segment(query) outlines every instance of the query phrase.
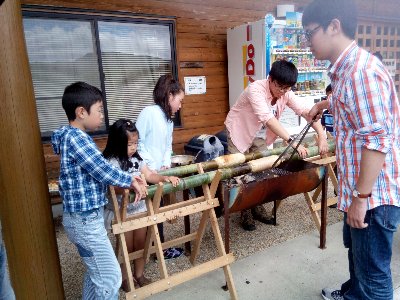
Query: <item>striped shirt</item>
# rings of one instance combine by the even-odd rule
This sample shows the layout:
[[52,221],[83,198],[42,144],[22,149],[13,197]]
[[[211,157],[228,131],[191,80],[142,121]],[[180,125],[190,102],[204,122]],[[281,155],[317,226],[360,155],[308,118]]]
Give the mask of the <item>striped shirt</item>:
[[126,172],[121,171],[119,168],[112,165],[106,160],[98,149],[92,138],[88,134],[77,128],[70,126],[65,126],[53,132],[52,137],[52,145],[55,153],[61,155],[60,162],[60,169],[59,186],[61,198],[63,199],[63,212],[81,212],[90,210],[104,206],[107,202],[105,195],[107,185],[113,185],[127,188],[131,185],[132,175]]
[[330,103],[330,110],[334,117],[334,123],[336,135],[336,156],[337,160],[339,185],[338,192],[338,208],[343,211],[347,211],[352,201],[352,192],[355,188],[359,176],[362,147],[381,152],[386,154],[385,162],[372,189],[372,195],[368,200],[368,210],[383,205],[391,205],[400,206],[400,180],[399,173],[400,151],[400,139],[399,135],[400,115],[399,104],[392,78],[383,65],[375,56],[357,46],[354,40],[343,52],[332,66],[329,73],[333,89],[333,96]]

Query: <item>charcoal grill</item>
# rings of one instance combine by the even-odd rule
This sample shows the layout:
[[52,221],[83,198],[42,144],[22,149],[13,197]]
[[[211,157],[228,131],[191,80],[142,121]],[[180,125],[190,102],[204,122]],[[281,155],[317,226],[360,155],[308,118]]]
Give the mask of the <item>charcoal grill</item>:
[[[326,172],[325,166],[318,165],[313,163],[302,160],[291,160],[275,168],[258,173],[251,173],[245,176],[250,176],[254,179],[248,182],[245,178],[239,179],[236,183],[232,180],[225,180],[221,182],[220,191],[220,199],[224,208],[225,228],[225,247],[229,253],[229,214],[252,208],[258,205],[269,202],[274,202],[274,225],[276,225],[276,206],[278,200],[282,200],[293,195],[309,192],[318,187],[325,176]],[[326,185],[324,183],[322,196],[326,198]],[[320,248],[324,248],[324,244],[325,236],[322,236]],[[321,235],[325,235],[325,229],[321,227]]]

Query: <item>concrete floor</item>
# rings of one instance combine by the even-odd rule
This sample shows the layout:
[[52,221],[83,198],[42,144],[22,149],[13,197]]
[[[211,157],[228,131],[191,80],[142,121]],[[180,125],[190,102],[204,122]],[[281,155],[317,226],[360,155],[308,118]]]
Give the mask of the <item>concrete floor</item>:
[[[330,287],[337,288],[348,278],[347,263],[347,253],[342,244],[342,222],[327,227],[327,247],[324,251],[318,248],[319,240],[318,232],[313,232],[256,253],[232,264],[231,267],[239,299],[261,299],[265,300],[290,299],[300,299],[315,300],[323,299],[320,295],[322,287]],[[225,283],[224,275],[221,269],[173,288],[172,290],[155,295],[149,298],[154,300],[177,299],[203,300],[230,299],[229,293],[222,290],[221,286]],[[400,232],[396,233],[394,242],[393,251],[392,269],[395,292],[394,300],[400,300],[400,252]]]

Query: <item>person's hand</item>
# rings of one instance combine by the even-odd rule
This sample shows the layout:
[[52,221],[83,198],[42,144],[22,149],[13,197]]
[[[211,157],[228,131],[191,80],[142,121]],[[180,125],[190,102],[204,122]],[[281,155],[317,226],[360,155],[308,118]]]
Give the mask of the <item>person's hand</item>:
[[[306,158],[308,154],[308,152],[307,148],[306,148],[300,144],[297,149],[297,151],[301,158]],[[295,149],[297,145],[297,143],[295,143],[291,145]]]
[[318,146],[320,155],[323,155],[328,153],[329,151],[329,149],[327,141],[324,137],[319,137],[318,140]]
[[367,209],[367,199],[364,199],[353,197],[352,202],[348,210],[347,215],[347,224],[353,228],[363,229],[364,228],[368,227],[368,224],[364,222]]
[[135,176],[131,178],[133,179],[132,180],[130,188],[134,190],[135,192],[135,198],[134,203],[136,203],[142,198],[147,195],[147,188],[144,182],[140,177],[136,176]]
[[180,178],[173,176],[167,176],[165,180],[166,182],[170,182],[173,186],[174,187],[175,187],[179,184],[180,180]]
[[323,110],[318,105],[318,103],[312,107],[308,113],[308,116],[310,120],[316,121],[322,118]]

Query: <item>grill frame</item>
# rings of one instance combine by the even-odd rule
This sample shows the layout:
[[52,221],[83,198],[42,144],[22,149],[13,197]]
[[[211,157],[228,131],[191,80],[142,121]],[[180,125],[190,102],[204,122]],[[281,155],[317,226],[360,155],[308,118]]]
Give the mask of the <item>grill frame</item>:
[[[284,199],[290,196],[311,191],[318,187],[324,177],[326,171],[324,166],[319,165],[303,160],[293,160],[281,165],[272,172],[271,169],[255,174],[250,173],[250,175],[258,177],[261,176],[258,180],[249,182],[244,182],[240,180],[239,183],[232,183],[232,181],[221,181],[222,190],[228,190],[229,195],[229,199],[222,199],[221,207],[227,200],[229,203],[228,208],[230,213],[238,212],[265,203]],[[271,173],[280,173],[282,172],[289,172],[288,174],[271,177]]]

